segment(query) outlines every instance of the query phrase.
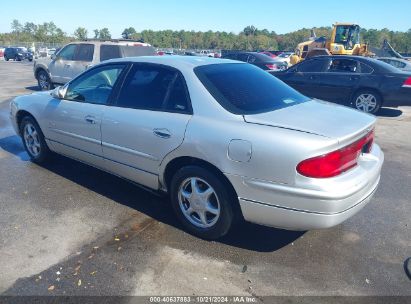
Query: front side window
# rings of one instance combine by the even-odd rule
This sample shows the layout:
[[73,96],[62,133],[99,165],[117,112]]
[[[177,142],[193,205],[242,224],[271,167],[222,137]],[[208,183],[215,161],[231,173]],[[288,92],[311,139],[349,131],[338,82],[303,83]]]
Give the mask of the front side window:
[[94,45],[90,44],[79,44],[77,47],[75,55],[73,60],[78,61],[90,62],[93,60],[94,50]]
[[312,59],[304,61],[297,66],[296,67],[294,71],[300,72],[307,73],[324,72],[328,63],[328,59]]
[[76,49],[77,44],[71,44],[69,45],[68,45],[61,50],[58,55],[59,58],[65,60],[73,60]]
[[99,104],[106,104],[116,82],[124,68],[124,65],[107,65],[109,66],[104,66],[93,69],[70,82],[65,95],[65,99],[69,100]]
[[328,72],[347,73],[358,73],[358,62],[354,60],[344,59],[333,59],[330,64],[328,71]]
[[136,65],[131,71],[124,84],[118,98],[117,105],[123,107],[148,110],[161,110],[179,112],[187,112],[189,105],[186,89],[181,75],[175,70],[165,68],[153,65]]
[[194,69],[195,73],[205,87],[216,100],[227,110],[232,113],[241,115],[261,113],[272,111],[291,106],[308,101],[310,99],[304,96],[273,76],[259,68],[249,64],[228,64],[216,64],[201,66]]

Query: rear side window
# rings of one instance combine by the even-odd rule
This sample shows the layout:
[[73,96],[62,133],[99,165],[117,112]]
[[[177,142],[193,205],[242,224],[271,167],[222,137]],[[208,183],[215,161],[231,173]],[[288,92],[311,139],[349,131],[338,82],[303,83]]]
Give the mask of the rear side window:
[[262,113],[272,111],[291,106],[310,100],[270,74],[252,65],[246,64],[217,64],[201,66],[194,69],[197,76],[206,88],[219,103],[227,110],[232,113],[241,115]]
[[138,65],[134,66],[122,87],[117,103],[118,106],[137,109],[150,110],[161,110],[184,113],[189,111],[189,104],[187,92],[182,77],[177,71],[153,65]]
[[296,67],[296,71],[299,72],[303,72],[307,73],[314,72],[324,72],[328,63],[328,60],[326,59],[311,59],[301,63],[297,66]]
[[116,58],[121,58],[120,49],[118,45],[101,45],[100,48],[100,61],[103,61]]
[[332,59],[331,63],[329,67],[328,72],[347,73],[358,73],[358,62],[354,60],[344,59]]
[[77,45],[75,44],[71,44],[66,46],[58,53],[58,57],[64,60],[73,60]]
[[77,47],[76,52],[74,58],[75,61],[82,61],[89,62],[93,61],[94,49],[94,45],[90,44],[79,44]]
[[128,57],[147,56],[151,56],[155,55],[155,51],[153,47],[147,46],[123,46],[125,45],[119,47],[122,53],[122,57]]
[[371,73],[374,71],[371,67],[363,63],[360,63],[360,73],[370,74]]

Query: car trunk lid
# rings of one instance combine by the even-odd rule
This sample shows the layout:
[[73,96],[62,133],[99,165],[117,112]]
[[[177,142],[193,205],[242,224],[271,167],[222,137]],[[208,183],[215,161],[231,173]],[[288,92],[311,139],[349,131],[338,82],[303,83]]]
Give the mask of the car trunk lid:
[[265,113],[249,115],[244,115],[245,122],[255,124],[265,125],[274,127],[290,129],[335,139],[341,142],[347,140],[372,129],[376,121],[375,117],[343,106],[317,100],[312,100],[307,102],[277,110]]

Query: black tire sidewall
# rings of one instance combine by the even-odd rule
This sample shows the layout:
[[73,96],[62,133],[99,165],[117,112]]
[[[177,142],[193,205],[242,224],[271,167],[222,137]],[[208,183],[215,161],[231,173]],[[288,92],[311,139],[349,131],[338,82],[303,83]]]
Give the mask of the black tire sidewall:
[[[36,163],[40,163],[44,162],[49,155],[50,151],[45,141],[44,136],[39,126],[35,120],[31,116],[27,116],[22,119],[22,120],[19,127],[24,147],[31,160]],[[39,137],[41,148],[40,154],[36,157],[31,154],[28,149],[26,145],[26,143],[24,139],[24,128],[27,123],[31,123],[36,129],[36,130],[39,135]]]
[[[37,76],[38,84],[39,88],[43,91],[46,91],[52,89],[51,81],[49,76],[42,68],[42,70],[38,72]],[[46,78],[48,83],[48,87],[44,89],[44,88],[41,87],[40,82],[40,75],[43,74],[47,77]]]
[[[171,202],[175,213],[180,221],[189,232],[201,238],[210,240],[219,238],[227,234],[234,221],[234,212],[233,208],[234,198],[226,185],[226,182],[210,171],[202,167],[193,165],[184,167],[177,171],[173,177],[171,182],[170,195]],[[197,177],[206,181],[215,191],[220,204],[220,216],[216,224],[209,228],[204,228],[196,227],[186,219],[179,205],[178,196],[179,187],[183,181],[190,177]]]
[[362,112],[370,114],[376,114],[380,109],[382,104],[382,100],[380,95],[374,91],[370,90],[360,90],[354,94],[352,101],[352,107],[360,111],[362,111],[361,110],[356,107],[356,100],[360,95],[364,94],[368,94],[372,95],[376,98],[377,104],[376,108],[371,112],[364,112],[363,110]]

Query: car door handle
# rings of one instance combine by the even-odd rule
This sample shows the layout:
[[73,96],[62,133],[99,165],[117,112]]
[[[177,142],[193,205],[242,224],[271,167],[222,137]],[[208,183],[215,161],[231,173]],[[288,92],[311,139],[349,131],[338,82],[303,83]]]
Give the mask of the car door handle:
[[64,67],[66,68],[68,68],[72,65],[70,64],[65,64]]
[[350,80],[358,80],[361,78],[357,76],[352,76],[351,75]]
[[92,124],[96,124],[96,120],[94,116],[88,115],[85,117],[85,121],[88,123]]
[[312,80],[316,79],[316,76],[311,75],[310,77],[309,75],[309,79]]
[[157,136],[161,138],[165,138],[166,139],[171,137],[171,132],[167,129],[161,128],[157,128],[153,130],[153,133]]

